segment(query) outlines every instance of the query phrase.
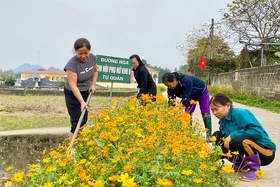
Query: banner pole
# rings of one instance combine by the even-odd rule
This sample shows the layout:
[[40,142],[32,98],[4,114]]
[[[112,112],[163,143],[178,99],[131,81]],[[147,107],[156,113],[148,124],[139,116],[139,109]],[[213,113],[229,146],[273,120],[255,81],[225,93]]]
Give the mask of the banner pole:
[[113,86],[113,82],[111,82],[110,97],[110,100],[112,100],[112,96]]

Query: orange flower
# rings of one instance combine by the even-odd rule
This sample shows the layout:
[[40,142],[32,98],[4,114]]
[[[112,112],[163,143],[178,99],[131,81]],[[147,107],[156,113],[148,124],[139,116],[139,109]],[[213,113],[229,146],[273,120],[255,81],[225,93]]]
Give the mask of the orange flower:
[[103,152],[103,156],[106,157],[108,156],[109,148],[105,147],[102,151]]

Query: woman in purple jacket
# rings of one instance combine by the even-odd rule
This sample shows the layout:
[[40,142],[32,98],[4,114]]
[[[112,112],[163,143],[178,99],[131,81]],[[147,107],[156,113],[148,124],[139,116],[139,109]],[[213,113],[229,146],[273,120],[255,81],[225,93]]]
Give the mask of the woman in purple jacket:
[[168,87],[167,93],[168,93],[169,104],[173,105],[173,100],[177,97],[181,98],[181,102],[185,107],[185,111],[191,115],[192,115],[196,107],[196,103],[192,103],[190,102],[191,100],[198,101],[199,103],[201,114],[202,115],[205,127],[205,128],[209,129],[207,130],[206,137],[208,141],[211,137],[212,126],[211,123],[211,117],[209,103],[209,93],[206,85],[203,81],[196,77],[177,73],[178,72],[169,72],[164,74],[162,78],[162,82]]

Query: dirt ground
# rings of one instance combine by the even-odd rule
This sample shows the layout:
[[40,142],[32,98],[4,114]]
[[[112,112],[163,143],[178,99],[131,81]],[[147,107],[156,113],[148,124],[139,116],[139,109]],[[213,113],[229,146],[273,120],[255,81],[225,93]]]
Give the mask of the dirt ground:
[[[14,130],[27,128],[55,126],[65,126],[69,125],[69,117],[65,103],[64,96],[28,96],[0,95],[0,130]],[[89,104],[89,111],[94,112],[110,105],[110,98],[106,97],[92,97]]]

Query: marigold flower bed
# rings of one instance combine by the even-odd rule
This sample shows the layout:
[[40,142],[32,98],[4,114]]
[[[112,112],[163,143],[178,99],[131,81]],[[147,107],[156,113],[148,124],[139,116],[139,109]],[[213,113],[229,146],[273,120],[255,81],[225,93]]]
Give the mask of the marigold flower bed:
[[[142,186],[176,186],[180,187],[185,186],[220,186],[224,179],[221,179],[220,174],[221,166],[219,162],[218,147],[209,147],[201,133],[202,129],[198,123],[191,123],[191,116],[183,111],[182,106],[172,107],[168,107],[166,99],[161,96],[157,96],[156,102],[151,102],[148,96],[143,96],[141,104],[134,96],[128,99],[121,98],[113,101],[111,107],[107,108],[89,116],[88,126],[76,137],[74,148],[70,151],[66,143],[53,150],[48,153],[44,152],[44,158],[36,164],[30,165],[28,173],[20,172],[16,173],[6,184],[8,186],[15,184],[22,187],[27,186],[41,186],[45,187],[60,186],[82,187],[121,186],[131,187]],[[144,102],[146,105],[140,105]]]

